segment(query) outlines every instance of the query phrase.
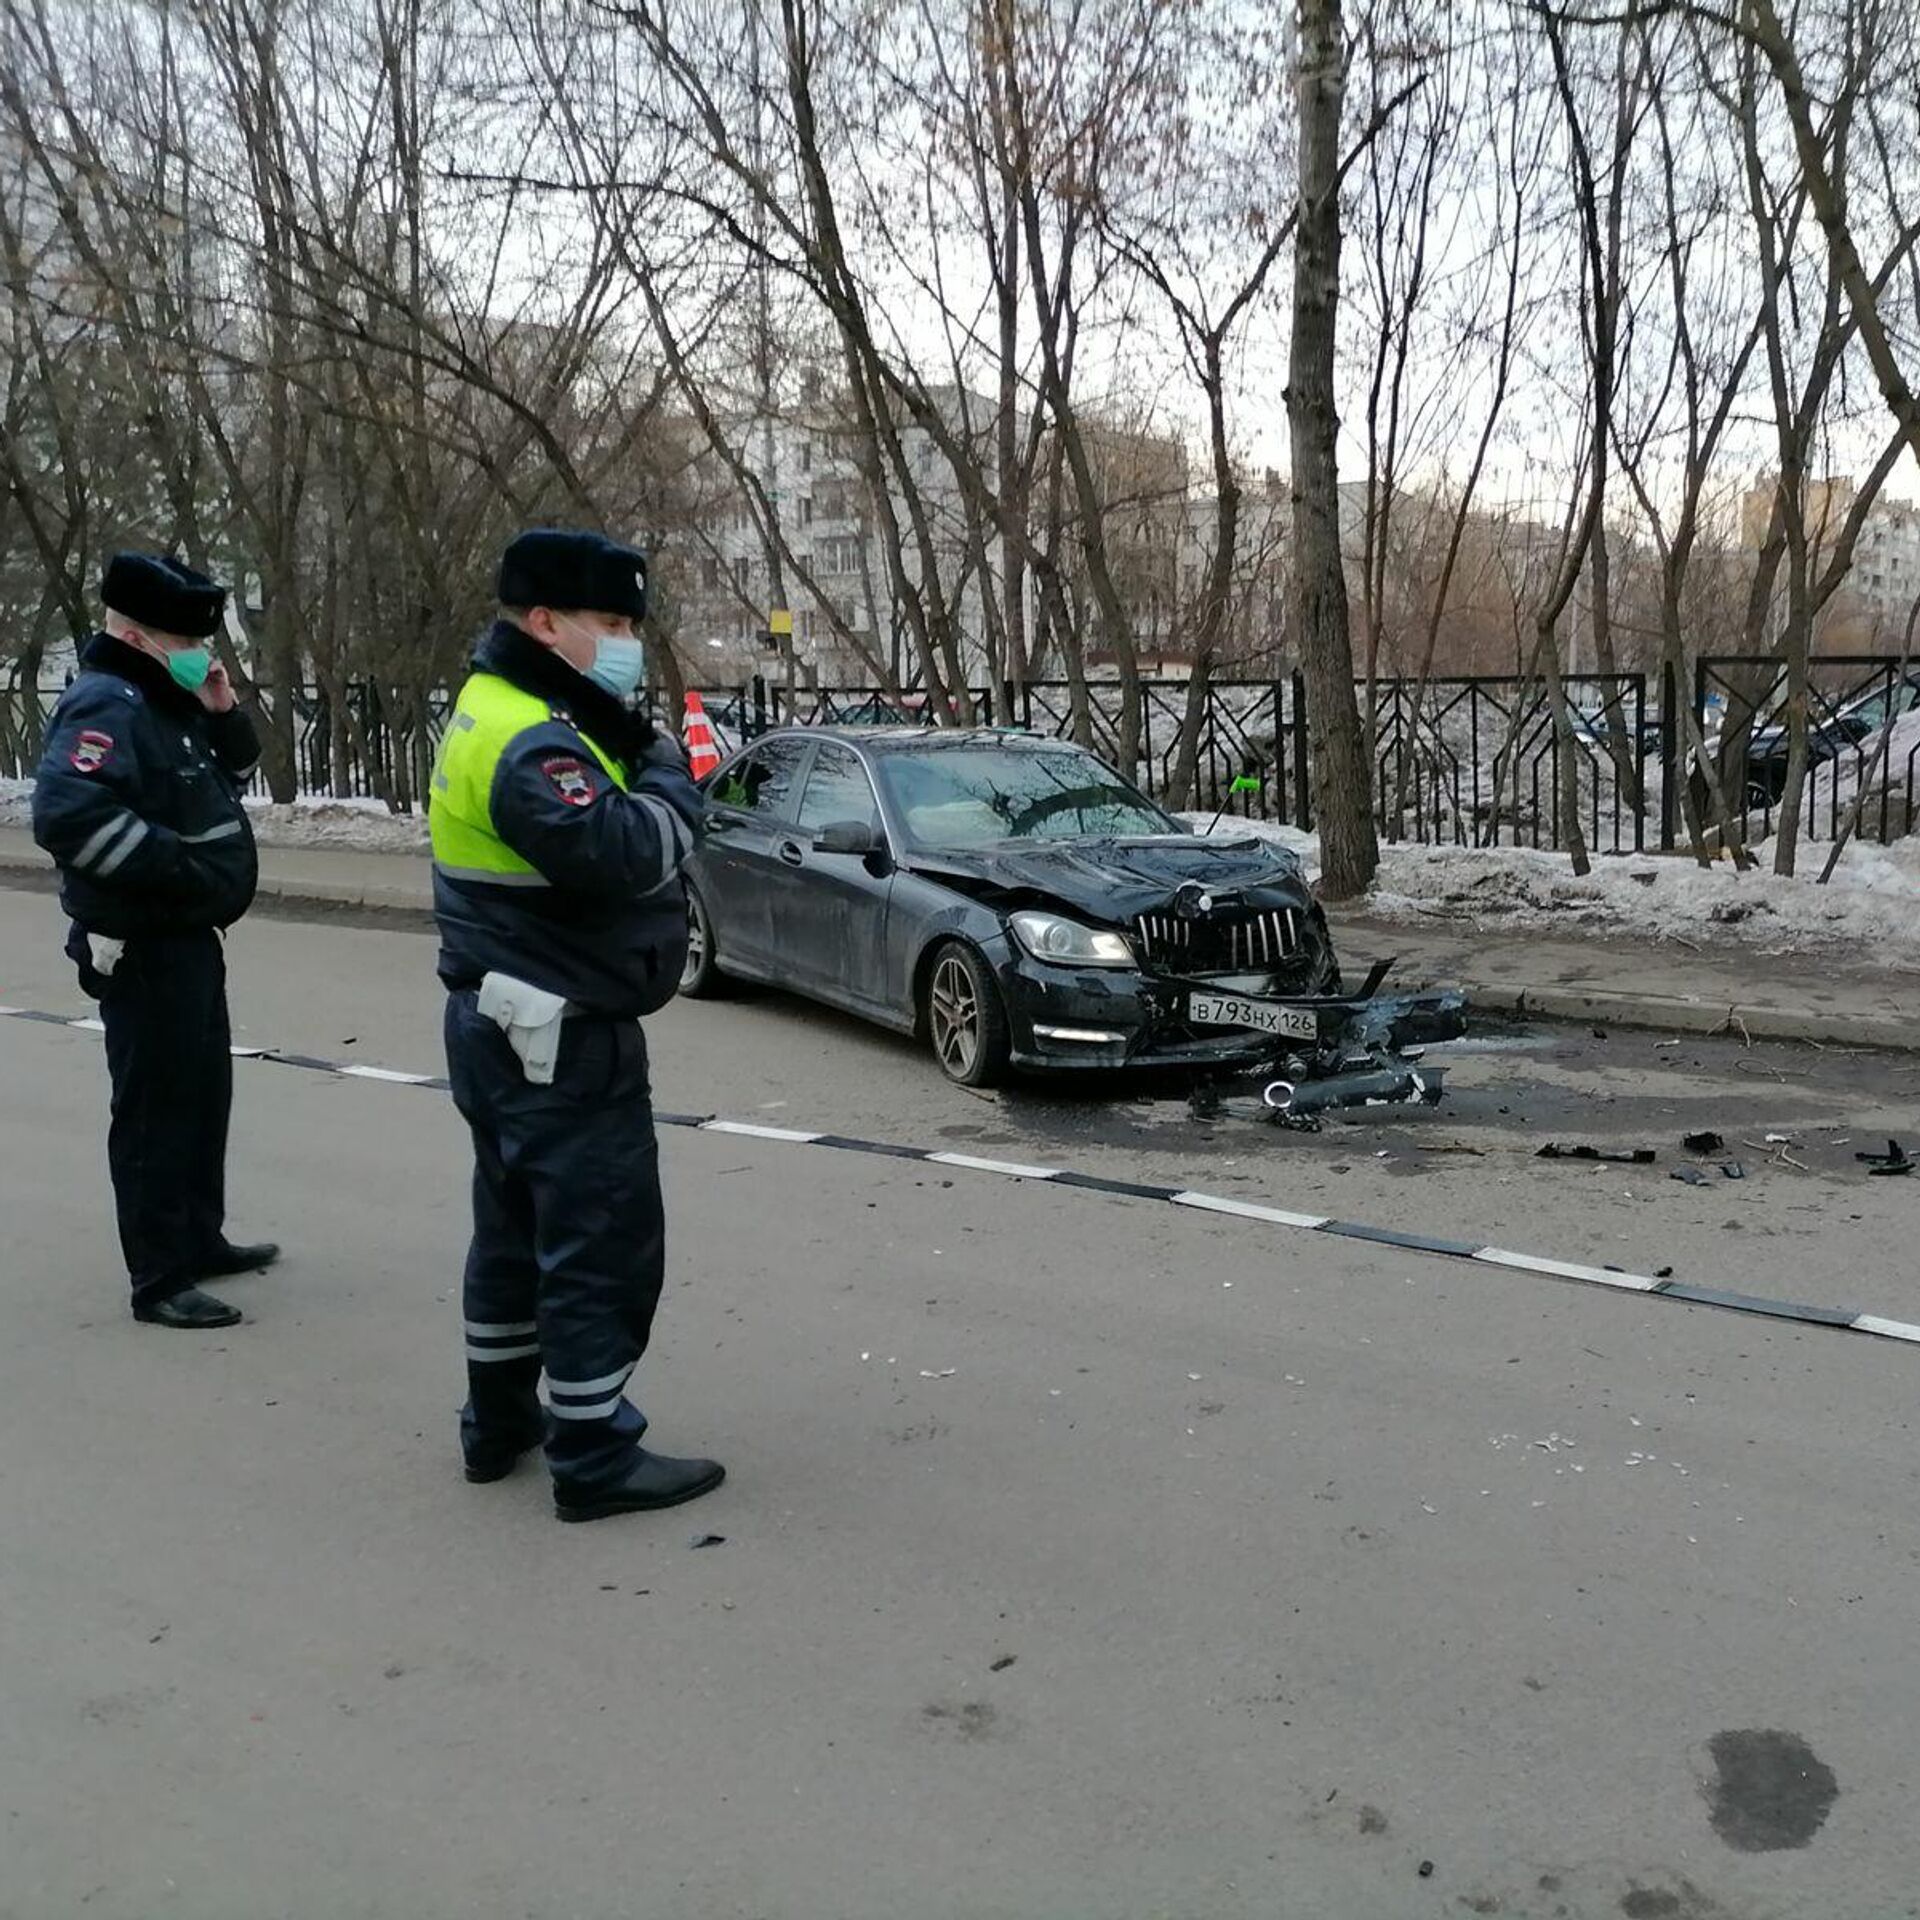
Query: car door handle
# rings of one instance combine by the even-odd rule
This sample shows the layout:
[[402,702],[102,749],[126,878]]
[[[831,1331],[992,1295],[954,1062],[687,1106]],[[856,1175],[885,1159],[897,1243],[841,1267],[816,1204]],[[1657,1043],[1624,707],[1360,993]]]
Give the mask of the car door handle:
[[786,865],[797,868],[803,864],[803,850],[797,842],[786,840],[778,846],[778,858]]
[[705,824],[705,831],[711,835],[731,833],[737,831],[741,823],[734,817],[716,812],[709,812]]

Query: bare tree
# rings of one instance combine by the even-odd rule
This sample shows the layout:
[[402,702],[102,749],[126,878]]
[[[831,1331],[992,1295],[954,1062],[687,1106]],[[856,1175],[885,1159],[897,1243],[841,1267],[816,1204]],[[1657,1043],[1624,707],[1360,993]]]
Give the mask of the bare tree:
[[1337,455],[1338,409],[1335,374],[1340,286],[1340,139],[1347,63],[1340,0],[1299,0],[1297,88],[1300,122],[1299,194],[1287,400],[1292,440],[1296,569],[1301,654],[1315,734],[1314,799],[1321,840],[1322,887],[1333,900],[1351,897],[1367,889],[1378,865],[1368,756],[1356,699],[1341,534]]

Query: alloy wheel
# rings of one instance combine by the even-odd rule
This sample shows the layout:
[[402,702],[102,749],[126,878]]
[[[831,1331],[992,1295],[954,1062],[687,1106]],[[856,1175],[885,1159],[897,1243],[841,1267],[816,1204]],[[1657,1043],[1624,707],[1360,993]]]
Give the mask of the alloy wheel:
[[946,1070],[957,1078],[972,1072],[980,1046],[980,1007],[973,980],[964,962],[955,954],[942,959],[935,971],[930,994],[930,1022],[934,1047]]

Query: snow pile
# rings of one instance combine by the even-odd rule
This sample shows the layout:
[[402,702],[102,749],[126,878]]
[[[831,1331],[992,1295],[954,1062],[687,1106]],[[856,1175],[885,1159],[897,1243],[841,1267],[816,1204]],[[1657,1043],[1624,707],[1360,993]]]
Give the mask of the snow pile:
[[[1766,871],[1736,872],[1724,862],[1703,870],[1686,855],[1597,856],[1590,877],[1576,879],[1564,855],[1527,849],[1386,845],[1368,911],[1388,920],[1455,923],[1477,931],[1587,932],[1704,947],[1740,944],[1776,952],[1853,951],[1862,955],[1920,953],[1920,836],[1886,846],[1852,843],[1827,886],[1815,884],[1830,849],[1824,842],[1801,848],[1799,876],[1783,880]],[[1218,836],[1253,834],[1289,847],[1314,874],[1319,866],[1317,837],[1289,827],[1223,819]],[[1205,832],[1211,816],[1188,815],[1195,830]]]
[[[360,851],[380,853],[415,853],[425,850],[429,839],[423,815],[393,815],[376,799],[304,798],[288,805],[275,804],[266,798],[249,796],[246,803],[258,841],[263,847]],[[0,828],[29,829],[33,782],[25,780],[0,780]]]
[[1884,742],[1879,732],[1844,754],[1829,767],[1815,770],[1828,776],[1820,784],[1820,803],[1834,805],[1843,819],[1864,782],[1866,796],[1862,823],[1865,830],[1878,831],[1883,805],[1888,829],[1893,836],[1915,831],[1920,825],[1909,810],[1909,793],[1914,807],[1920,809],[1920,708],[1898,718]]
[[380,801],[304,798],[288,805],[250,796],[246,802],[259,845],[276,848],[343,850],[399,854],[424,852],[428,844],[428,829],[424,814],[394,815]]
[[[1367,911],[1391,921],[1456,923],[1471,930],[1593,933],[1702,947],[1737,945],[1778,952],[1851,952],[1863,956],[1920,954],[1920,834],[1886,845],[1851,843],[1828,886],[1815,884],[1830,849],[1825,841],[1802,846],[1799,877],[1782,880],[1761,869],[1738,874],[1724,862],[1703,870],[1685,855],[1596,856],[1590,877],[1575,878],[1564,855],[1521,848],[1387,845]],[[248,799],[262,847],[418,855],[428,846],[424,817],[391,815],[377,800],[304,799],[288,806]],[[1289,848],[1315,876],[1319,858],[1318,837],[1295,828],[1228,817],[1212,829],[1220,838],[1253,835]],[[29,825],[30,781],[0,781],[0,828]],[[1198,833],[1210,830],[1211,814],[1183,816]]]

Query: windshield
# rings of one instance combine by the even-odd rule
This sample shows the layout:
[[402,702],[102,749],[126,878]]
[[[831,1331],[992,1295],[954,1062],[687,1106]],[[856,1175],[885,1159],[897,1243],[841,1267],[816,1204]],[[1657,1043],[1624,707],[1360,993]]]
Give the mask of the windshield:
[[[1845,714],[1870,729],[1881,727],[1888,717],[1889,691],[1882,689],[1844,709]],[[1905,713],[1920,703],[1920,682],[1909,681],[1896,684],[1890,692],[1895,713]]]
[[926,850],[959,850],[1011,839],[1057,839],[1170,835],[1184,831],[1090,756],[1071,749],[1036,751],[983,747],[927,749],[879,756],[878,775],[909,839]]

